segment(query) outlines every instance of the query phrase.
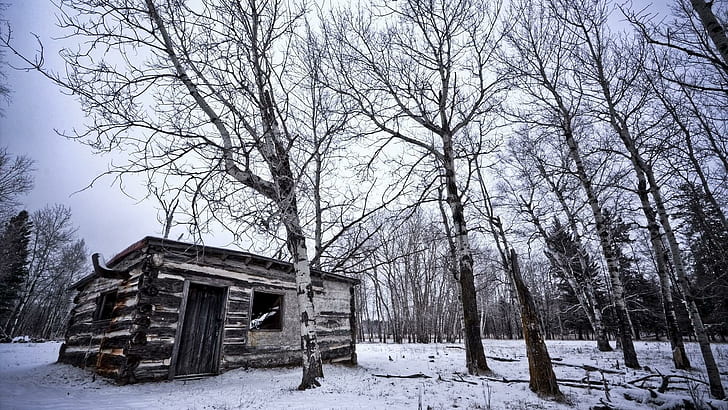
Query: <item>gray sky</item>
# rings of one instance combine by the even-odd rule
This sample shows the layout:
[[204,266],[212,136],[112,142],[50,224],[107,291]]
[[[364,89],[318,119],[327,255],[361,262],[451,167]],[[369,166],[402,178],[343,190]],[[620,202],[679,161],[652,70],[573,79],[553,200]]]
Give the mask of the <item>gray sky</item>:
[[[144,194],[137,181],[125,180],[125,189],[134,194],[138,199],[133,199],[123,194],[117,185],[112,186],[112,177],[99,180],[88,190],[74,194],[88,185],[94,178],[105,170],[111,158],[96,154],[88,147],[57,135],[53,129],[71,131],[74,127],[81,128],[84,118],[78,103],[71,97],[64,95],[46,79],[37,73],[5,69],[12,92],[12,101],[5,108],[5,117],[0,119],[0,146],[8,146],[8,151],[15,155],[28,155],[36,161],[35,188],[24,200],[25,208],[32,212],[48,204],[61,203],[71,208],[80,238],[85,238],[90,252],[101,252],[107,259],[147,234],[160,236],[161,226],[157,221],[154,201],[139,201]],[[11,4],[3,15],[12,25],[14,41],[26,54],[38,48],[32,33],[37,34],[43,41],[49,67],[59,67],[57,54],[62,42],[51,40],[59,35],[54,14],[56,10],[48,0],[10,0]],[[7,54],[7,63],[17,66],[21,63],[14,56]],[[226,245],[211,238],[205,242],[212,245]],[[170,237],[175,238],[182,232],[173,231]]]
[[[86,239],[90,252],[101,252],[107,259],[137,240],[147,235],[160,235],[161,226],[157,220],[156,203],[151,200],[141,201],[145,194],[140,181],[126,179],[124,189],[136,197],[132,198],[125,195],[109,176],[97,181],[92,188],[73,194],[85,187],[107,168],[111,158],[93,153],[91,149],[77,142],[67,140],[56,134],[55,129],[70,133],[74,127],[83,129],[84,116],[74,98],[62,94],[51,82],[35,72],[23,72],[6,69],[9,84],[13,91],[11,104],[5,108],[5,117],[0,119],[0,144],[16,155],[28,155],[36,161],[35,188],[25,199],[26,210],[33,211],[48,204],[61,203],[72,209],[80,237]],[[60,30],[56,27],[55,8],[49,0],[3,0],[11,3],[3,15],[12,25],[14,42],[25,54],[33,54],[38,46],[31,32],[36,34],[43,40],[47,66],[62,70],[58,53],[64,42],[52,39],[60,37]],[[229,246],[226,234],[204,238],[208,245]],[[664,11],[667,1],[661,1],[649,4],[655,11]],[[7,62],[15,66],[22,65],[13,55],[6,55]],[[183,231],[179,228],[172,231],[171,238],[177,238]]]

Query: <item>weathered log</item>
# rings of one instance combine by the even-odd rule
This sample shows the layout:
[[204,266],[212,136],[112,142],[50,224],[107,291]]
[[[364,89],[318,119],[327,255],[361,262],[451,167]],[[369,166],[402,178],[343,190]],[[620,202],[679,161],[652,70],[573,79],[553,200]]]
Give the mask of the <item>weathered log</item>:
[[371,375],[375,377],[386,378],[406,378],[410,379],[415,378],[422,378],[429,379],[433,377],[426,375],[422,373],[414,373],[416,374],[406,375],[395,375],[385,374],[387,375],[379,374],[373,374]]
[[562,363],[558,362],[554,363],[552,362],[553,365],[564,366],[568,367],[579,368],[589,371],[596,371],[608,374],[624,374],[626,372],[607,369],[600,368],[589,365],[577,365],[566,363]]
[[93,253],[92,256],[92,261],[95,273],[101,277],[113,279],[127,279],[130,277],[129,273],[129,269],[113,269],[108,267],[102,257],[99,253]]
[[521,360],[517,359],[514,359],[506,358],[491,356],[486,356],[486,358],[496,361],[503,362],[518,362]]

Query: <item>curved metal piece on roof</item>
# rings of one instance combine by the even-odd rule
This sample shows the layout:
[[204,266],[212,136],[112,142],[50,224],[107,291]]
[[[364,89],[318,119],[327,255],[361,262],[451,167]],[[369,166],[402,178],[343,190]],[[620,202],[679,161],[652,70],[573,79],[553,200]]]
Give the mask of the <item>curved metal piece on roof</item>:
[[115,279],[128,279],[130,276],[128,269],[124,270],[118,269],[113,269],[108,267],[100,253],[93,253],[92,256],[92,261],[95,273],[101,277]]

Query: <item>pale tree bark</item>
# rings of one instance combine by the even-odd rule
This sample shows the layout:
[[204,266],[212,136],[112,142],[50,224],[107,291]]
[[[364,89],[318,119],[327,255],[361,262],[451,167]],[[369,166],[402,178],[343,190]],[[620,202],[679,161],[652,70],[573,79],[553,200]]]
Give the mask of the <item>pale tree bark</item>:
[[703,0],[689,0],[693,8],[698,15],[702,24],[719,53],[725,65],[728,66],[728,36],[726,36],[726,30],[721,23],[716,17],[712,9],[713,1],[707,2]]
[[[597,341],[597,346],[600,351],[612,351],[608,338],[606,326],[603,321],[602,307],[596,297],[596,293],[591,277],[584,277],[583,284],[578,282],[568,267],[568,261],[557,261],[559,265],[564,267],[562,270],[574,292],[580,300],[595,333]],[[588,273],[590,269],[581,236],[578,229],[576,215],[570,208],[567,203],[562,189],[558,187],[551,177],[546,171],[543,161],[534,155],[537,168],[542,177],[547,183],[556,197],[563,211],[566,215],[569,226],[574,236],[574,240],[578,248],[578,259],[582,272]],[[546,241],[547,237],[545,230],[539,226],[542,235]]]
[[620,277],[619,264],[609,228],[590,179],[587,174],[579,151],[578,144],[574,138],[571,130],[567,128],[564,134],[569,151],[576,167],[576,173],[585,191],[594,218],[601,249],[606,262],[613,293],[618,330],[625,366],[636,369],[640,368],[633,343],[627,313],[626,303],[624,297],[624,288]]
[[296,213],[292,212],[286,216],[285,222],[288,233],[287,243],[293,259],[294,269],[296,277],[297,301],[299,305],[301,345],[303,352],[303,371],[302,382],[297,389],[301,390],[320,385],[318,378],[323,377],[322,361],[316,331],[316,312],[314,302],[314,292],[311,280],[306,242]]
[[[574,132],[580,98],[580,84],[573,84],[577,79],[567,79],[562,71],[564,64],[571,58],[570,54],[582,41],[574,33],[565,27],[571,21],[566,18],[560,18],[559,13],[566,13],[568,7],[561,5],[551,5],[552,9],[532,5],[523,1],[515,10],[517,19],[522,22],[522,26],[510,33],[509,39],[522,61],[512,61],[507,56],[503,59],[512,72],[513,81],[542,105],[545,112],[536,114],[545,118],[534,122],[543,124],[547,120],[550,127],[558,130],[564,139],[572,162],[576,168],[575,173],[586,195],[588,204],[592,212],[601,250],[605,260],[613,293],[619,338],[622,346],[625,365],[631,368],[640,368],[632,340],[619,265],[608,225],[591,179],[584,164]],[[551,18],[555,12],[559,17]]]
[[675,311],[667,260],[667,252],[665,248],[659,228],[654,210],[649,201],[647,185],[643,172],[639,167],[635,167],[635,172],[637,173],[638,183],[637,191],[643,212],[647,221],[647,229],[649,233],[651,243],[655,256],[656,269],[660,283],[660,287],[667,334],[672,350],[673,363],[677,369],[690,369],[691,367],[689,359],[686,353],[681,333],[678,324],[677,317]]
[[720,377],[720,373],[712,351],[706,330],[696,303],[696,298],[692,291],[678,243],[670,222],[659,187],[651,167],[645,168],[645,174],[649,183],[650,190],[669,248],[675,270],[677,283],[695,333],[705,364],[710,386],[711,395],[717,399],[725,399],[725,392]]
[[671,344],[673,355],[673,362],[678,369],[687,369],[691,367],[680,335],[674,308],[666,260],[666,254],[657,223],[654,211],[648,197],[647,182],[645,178],[646,170],[651,168],[643,159],[637,148],[635,141],[624,118],[617,110],[601,59],[603,52],[596,49],[598,45],[593,45],[589,42],[590,47],[597,71],[596,78],[598,82],[608,109],[607,116],[612,127],[623,143],[628,152],[638,183],[637,194],[640,200],[642,210],[647,220],[647,227],[650,237],[650,241],[655,255],[655,259],[663,302],[663,310],[665,314],[667,334]]

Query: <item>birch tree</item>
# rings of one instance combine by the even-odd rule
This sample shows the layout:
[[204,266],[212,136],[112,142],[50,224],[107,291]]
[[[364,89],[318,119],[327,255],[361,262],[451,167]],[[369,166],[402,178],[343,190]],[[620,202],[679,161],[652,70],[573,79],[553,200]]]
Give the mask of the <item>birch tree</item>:
[[[544,142],[549,139],[548,134],[537,136],[524,130],[512,136],[503,160],[509,163],[515,175],[506,185],[519,213],[529,224],[533,225],[545,248],[544,253],[551,264],[568,283],[595,333],[597,341],[597,348],[601,351],[611,351],[603,314],[604,307],[597,297],[597,285],[594,281],[594,276],[588,273],[594,270],[580,231],[580,210],[586,206],[585,201],[577,194],[578,184],[568,171],[569,156],[561,150],[550,147]],[[568,222],[568,228],[555,224],[554,229],[557,234],[570,236],[576,248],[576,259],[563,251],[563,244],[556,244],[552,241],[546,225],[547,219],[553,216],[558,222],[563,214]],[[545,213],[544,208],[552,209],[550,213]]]
[[60,4],[60,24],[68,36],[78,40],[79,50],[63,50],[67,76],[53,73],[42,66],[43,58],[26,57],[26,62],[66,90],[78,96],[88,119],[87,127],[74,136],[105,152],[124,150],[129,156],[129,162],[111,171],[122,174],[147,172],[183,176],[189,211],[198,221],[221,220],[238,229],[249,225],[274,235],[281,227],[294,267],[299,307],[303,373],[299,390],[318,386],[323,373],[316,331],[316,315],[306,239],[301,216],[301,175],[308,160],[299,131],[291,128],[290,93],[296,89],[290,68],[290,49],[305,12],[302,5],[286,0],[262,1],[257,0],[185,2],[154,0],[119,0],[109,1],[73,0]]
[[523,115],[527,122],[546,126],[560,133],[583,191],[592,214],[601,250],[606,263],[613,294],[619,335],[626,367],[640,368],[633,345],[624,295],[624,288],[621,280],[618,261],[598,190],[587,167],[578,137],[579,132],[590,132],[588,119],[584,117],[581,98],[581,80],[571,75],[581,69],[572,65],[568,71],[564,66],[572,56],[568,53],[582,46],[582,41],[574,31],[568,28],[568,21],[559,20],[559,12],[567,13],[562,5],[555,5],[550,8],[523,2],[518,10],[516,20],[522,23],[516,29],[512,30],[508,38],[516,53],[514,57],[507,57],[503,59],[511,71],[513,80],[541,110]]

